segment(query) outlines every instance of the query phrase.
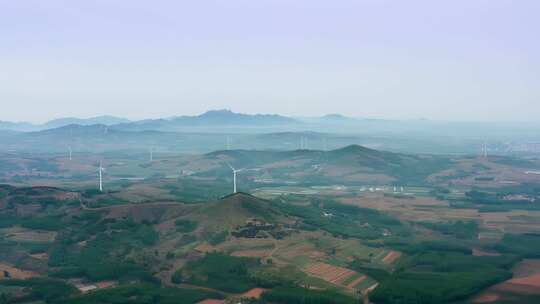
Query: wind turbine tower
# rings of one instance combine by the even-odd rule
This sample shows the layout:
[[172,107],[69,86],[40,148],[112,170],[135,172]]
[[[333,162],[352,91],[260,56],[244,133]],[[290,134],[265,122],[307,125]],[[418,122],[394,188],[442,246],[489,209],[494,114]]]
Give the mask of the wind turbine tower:
[[100,160],[99,167],[99,191],[102,192],[103,192],[103,180],[102,175],[103,169],[101,161]]
[[153,147],[151,147],[150,150],[150,162],[153,162]]
[[233,193],[237,193],[237,173],[243,171],[243,169],[236,169],[229,164],[228,165],[233,173]]
[[72,150],[71,146],[68,146],[69,158],[70,162],[72,159]]
[[308,142],[307,137],[302,136],[300,139],[300,149],[303,150],[307,150],[308,148]]

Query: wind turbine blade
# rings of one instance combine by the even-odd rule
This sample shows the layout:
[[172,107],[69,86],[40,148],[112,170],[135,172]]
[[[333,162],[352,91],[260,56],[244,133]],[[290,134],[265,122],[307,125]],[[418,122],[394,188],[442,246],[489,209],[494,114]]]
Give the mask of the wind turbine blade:
[[235,171],[237,170],[228,163],[227,164],[230,168],[231,170]]

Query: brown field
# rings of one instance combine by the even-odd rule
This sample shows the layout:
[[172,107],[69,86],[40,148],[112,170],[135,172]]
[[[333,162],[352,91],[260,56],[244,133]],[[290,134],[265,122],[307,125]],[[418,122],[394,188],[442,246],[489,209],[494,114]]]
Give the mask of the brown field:
[[261,295],[268,289],[258,288],[254,288],[246,292],[241,295],[241,298],[256,299],[260,299]]
[[474,297],[468,303],[498,303],[504,301],[508,301],[508,303],[521,303],[515,299],[519,299],[520,296],[535,295],[540,295],[540,288],[534,286],[518,284],[514,284],[507,282],[503,282],[505,283],[498,284],[489,288],[485,291]]
[[401,257],[402,254],[400,252],[394,251],[390,251],[382,260],[382,262],[386,264],[390,264],[394,263],[397,259]]
[[110,206],[97,208],[90,208],[93,210],[109,210],[108,218],[118,219],[119,218],[132,218],[135,222],[150,221],[150,222],[158,220],[165,216],[171,218],[184,215],[192,209],[192,207],[181,203],[169,202],[157,202],[153,203],[131,204]]
[[36,259],[41,260],[48,260],[49,256],[48,253],[38,253],[34,254],[30,254],[30,256]]
[[[35,272],[23,270],[4,263],[0,263],[0,279],[4,279],[8,278],[15,279],[27,279],[39,276],[39,274]],[[8,277],[5,276],[5,272],[9,273]]]
[[416,197],[413,199],[407,199],[391,197],[386,197],[379,193],[366,193],[359,197],[347,198],[340,199],[343,203],[382,211],[394,216],[402,220],[415,222],[422,221],[444,221],[467,220],[475,220],[480,222],[480,234],[479,239],[488,242],[498,241],[504,233],[513,233],[517,234],[528,233],[540,233],[540,211],[532,211],[514,210],[506,212],[480,212],[475,209],[456,209],[450,208],[447,202],[438,200],[431,197]]
[[540,295],[540,259],[525,259],[512,269],[514,276],[514,278],[499,284],[490,287],[476,296],[472,298],[471,303],[494,303],[508,299],[509,300],[521,296],[534,294],[535,295]]
[[202,243],[204,244],[201,244],[196,247],[195,248],[196,251],[203,253],[214,251],[215,249],[216,248],[211,245],[206,243]]
[[473,300],[473,303],[491,303],[497,301],[500,297],[499,295],[495,294],[484,294],[478,297]]
[[198,302],[198,304],[223,304],[227,302],[225,300],[213,299],[208,299]]
[[311,244],[307,242],[297,242],[295,243],[290,243],[286,245],[288,246],[282,246],[277,253],[277,255],[281,258],[285,260],[291,260],[295,258],[296,257],[305,255],[315,250],[314,246]]
[[238,250],[240,251],[235,251],[231,253],[232,256],[241,257],[257,257],[262,258],[270,256],[271,252],[271,250]]
[[320,278],[326,281],[336,285],[342,285],[345,280],[356,273],[354,271],[344,268],[320,262],[317,262],[309,264],[304,270],[308,274]]
[[128,201],[132,203],[141,203],[150,200],[160,200],[165,201],[169,200],[173,200],[176,198],[174,196],[170,195],[168,190],[158,188],[153,185],[145,184],[141,184],[143,183],[131,186],[124,191],[115,194],[114,197],[123,200]]
[[540,289],[536,287],[528,285],[518,284],[513,284],[505,282],[499,285],[494,289],[500,291],[507,293],[522,294],[526,295],[531,294],[539,294],[540,296]]
[[117,282],[115,281],[101,281],[94,284],[100,289],[106,288],[113,287],[117,285]]
[[508,281],[511,284],[522,285],[533,286],[540,289],[540,273],[538,273],[527,277],[519,278],[515,278]]
[[55,240],[57,233],[50,231],[29,230],[22,228],[10,228],[9,230],[5,230],[5,234],[6,238],[17,241],[40,242],[52,242]]
[[473,248],[472,252],[473,256],[500,256],[501,254],[497,252],[487,251],[485,251],[481,249],[477,248]]
[[521,278],[530,276],[535,274],[540,273],[540,259],[525,259],[515,266],[512,270],[514,278]]
[[346,286],[347,288],[352,289],[356,286],[364,281],[367,277],[364,275],[362,275],[362,276],[356,279],[350,283]]

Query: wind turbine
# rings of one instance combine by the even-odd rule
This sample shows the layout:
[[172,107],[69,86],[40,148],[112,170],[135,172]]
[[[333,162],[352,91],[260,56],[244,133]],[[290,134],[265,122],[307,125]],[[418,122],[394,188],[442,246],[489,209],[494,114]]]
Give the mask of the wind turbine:
[[150,150],[150,162],[153,162],[153,147],[151,147]]
[[71,162],[72,158],[72,147],[70,146],[68,146],[69,155],[69,159]]
[[103,192],[103,180],[102,175],[104,168],[102,167],[102,163],[100,160],[99,167],[99,191],[102,192]]
[[307,150],[308,148],[308,142],[307,137],[301,136],[300,139],[300,149],[303,150]]
[[229,164],[228,165],[233,173],[233,193],[237,193],[237,181],[236,183],[237,177],[237,173],[242,171],[245,169],[236,169]]

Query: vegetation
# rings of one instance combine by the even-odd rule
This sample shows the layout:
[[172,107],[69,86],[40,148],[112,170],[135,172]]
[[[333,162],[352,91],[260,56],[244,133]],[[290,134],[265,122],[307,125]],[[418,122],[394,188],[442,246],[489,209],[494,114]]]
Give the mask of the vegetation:
[[219,299],[223,297],[219,294],[207,291],[191,289],[170,288],[160,287],[159,285],[146,283],[142,284],[132,284],[121,286],[114,288],[97,291],[84,295],[57,302],[60,304],[91,304],[95,303],[108,304],[131,303],[136,304],[152,304],[156,303],[165,304],[189,304],[197,302],[207,298],[212,298]]
[[284,287],[277,287],[267,292],[263,293],[262,299],[271,303],[306,304],[332,304],[336,303],[345,304],[351,304],[359,302],[352,297],[333,291],[324,291],[314,290],[298,287]]
[[229,234],[230,233],[226,230],[219,232],[210,235],[208,239],[208,241],[210,244],[215,246],[224,242]]
[[53,216],[47,216],[45,217],[37,217],[27,218],[20,221],[20,225],[24,227],[29,229],[44,230],[56,231],[60,230],[65,227],[65,224],[62,222],[61,217]]
[[198,225],[197,222],[185,219],[179,219],[175,221],[176,229],[179,232],[185,233],[189,233],[193,231],[197,228]]
[[502,240],[496,245],[495,244],[495,249],[501,252],[519,255],[524,258],[540,258],[540,234],[524,234],[520,235],[512,234],[505,234]]
[[[122,279],[136,279],[153,281],[152,276],[140,265],[124,258],[133,249],[141,248],[155,244],[159,237],[157,233],[149,224],[136,224],[130,219],[118,221],[102,221],[97,223],[79,218],[70,224],[79,229],[71,233],[62,235],[61,240],[54,245],[50,251],[49,266],[60,267],[54,275],[58,277],[74,277],[83,276],[93,280]],[[82,240],[86,241],[86,245],[81,247],[76,244]],[[87,240],[86,239],[91,234],[95,235],[93,239]],[[92,213],[85,219],[92,218]],[[115,233],[105,233],[111,230]]]
[[474,221],[464,222],[465,221],[458,220],[458,221],[442,223],[424,222],[417,223],[425,227],[459,239],[473,239],[477,237],[478,233],[478,223]]
[[477,257],[459,252],[437,251],[418,251],[411,256],[402,258],[399,268],[395,272],[390,273],[377,269],[372,269],[364,267],[361,261],[356,261],[351,264],[352,268],[368,274],[380,282],[380,286],[369,296],[375,303],[419,303],[423,304],[436,303],[444,303],[463,299],[491,285],[509,278],[513,275],[509,269],[518,261],[516,257],[509,256],[491,257]]
[[17,286],[29,289],[29,292],[25,294],[22,298],[13,299],[13,301],[6,299],[6,303],[18,303],[36,301],[43,301],[47,303],[58,303],[69,297],[78,293],[78,291],[75,287],[60,280],[48,279],[43,279],[33,278],[35,279],[21,280],[4,280],[0,281],[0,286]]
[[[381,237],[385,229],[395,234],[404,236],[410,234],[410,230],[398,220],[375,210],[342,204],[328,200],[321,201],[314,200],[310,206],[300,206],[275,202],[275,206],[281,210],[285,214],[302,218],[304,224],[303,229],[315,228],[324,230],[336,236],[349,237],[364,239],[376,239]],[[323,216],[323,213],[330,213],[331,216]]]
[[260,261],[250,258],[228,256],[220,253],[208,253],[204,258],[187,264],[181,271],[181,276],[186,282],[197,285],[210,287],[216,289],[234,293],[244,292],[257,286],[249,273],[249,270],[258,266]]

